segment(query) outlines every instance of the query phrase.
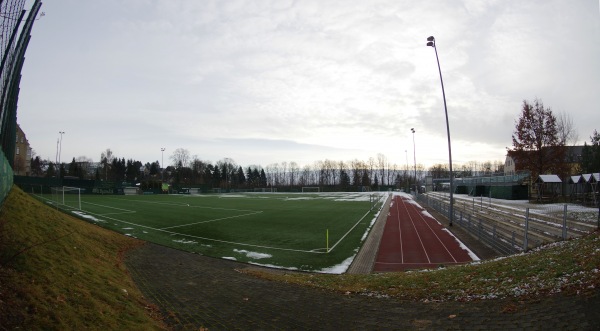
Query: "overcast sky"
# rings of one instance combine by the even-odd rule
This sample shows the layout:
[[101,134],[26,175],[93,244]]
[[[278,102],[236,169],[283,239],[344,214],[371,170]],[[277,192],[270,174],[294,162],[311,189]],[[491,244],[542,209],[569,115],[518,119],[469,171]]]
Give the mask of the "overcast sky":
[[243,166],[295,161],[301,166],[325,159],[340,161],[363,160],[382,154],[401,167],[413,162],[413,127],[417,163],[427,166],[448,162],[446,125],[440,80],[434,49],[426,46],[427,36],[435,35],[446,94],[454,163],[503,160],[524,100],[539,99],[556,113],[569,113],[582,145],[600,124],[600,12],[598,0],[507,0],[491,1],[469,0],[412,1],[390,0],[241,1],[107,0],[102,1],[54,0],[42,2],[43,16],[35,23],[22,74],[18,120],[37,156],[55,161],[59,131],[64,131],[61,156],[63,163],[83,155],[99,162],[101,153],[109,147],[117,157],[147,162],[162,161],[161,147],[165,147],[164,164],[168,166],[173,150],[183,148],[202,160],[214,162],[228,157]]

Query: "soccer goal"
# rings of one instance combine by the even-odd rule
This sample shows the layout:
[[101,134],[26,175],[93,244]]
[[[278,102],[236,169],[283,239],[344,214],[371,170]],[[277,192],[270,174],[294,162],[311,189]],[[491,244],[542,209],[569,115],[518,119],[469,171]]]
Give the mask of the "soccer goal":
[[320,191],[320,187],[302,187],[302,193],[321,192]]
[[81,188],[73,187],[62,186],[62,187],[51,187],[52,196],[52,200],[59,205],[61,205],[75,209],[81,210]]

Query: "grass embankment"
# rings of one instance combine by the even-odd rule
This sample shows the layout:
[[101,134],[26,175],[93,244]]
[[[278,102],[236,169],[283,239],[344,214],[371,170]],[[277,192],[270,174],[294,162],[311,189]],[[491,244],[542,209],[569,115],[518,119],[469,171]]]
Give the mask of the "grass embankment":
[[141,242],[81,221],[49,208],[14,186],[0,211],[0,329],[22,328],[30,330],[71,329],[122,329],[157,330],[162,328],[161,322],[151,316],[157,311],[146,302],[128,274],[123,263],[123,253]]
[[357,293],[371,296],[392,297],[403,300],[413,300],[425,302],[468,301],[509,298],[528,299],[540,299],[544,296],[560,293],[573,294],[588,294],[597,293],[600,286],[600,233],[597,231],[581,238],[550,244],[527,253],[466,265],[433,270],[417,271],[402,273],[388,273],[365,275],[338,275],[287,273],[272,273],[249,269],[244,272],[263,278],[338,291],[346,294]]

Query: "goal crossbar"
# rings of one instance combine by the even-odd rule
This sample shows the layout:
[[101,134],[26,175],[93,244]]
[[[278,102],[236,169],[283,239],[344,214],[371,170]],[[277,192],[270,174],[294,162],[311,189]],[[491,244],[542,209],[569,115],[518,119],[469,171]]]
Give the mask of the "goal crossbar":
[[56,203],[73,208],[81,210],[81,188],[75,187],[61,186],[63,187],[52,187],[51,189],[53,200]]

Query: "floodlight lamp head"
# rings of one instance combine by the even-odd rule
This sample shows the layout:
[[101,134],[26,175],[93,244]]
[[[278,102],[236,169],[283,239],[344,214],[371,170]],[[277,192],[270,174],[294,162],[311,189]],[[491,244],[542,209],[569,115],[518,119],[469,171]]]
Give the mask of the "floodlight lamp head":
[[429,36],[427,39],[427,41],[428,41],[426,45],[431,47],[435,47],[435,38],[433,36]]

